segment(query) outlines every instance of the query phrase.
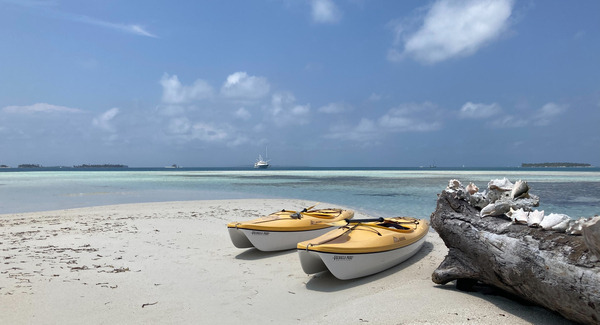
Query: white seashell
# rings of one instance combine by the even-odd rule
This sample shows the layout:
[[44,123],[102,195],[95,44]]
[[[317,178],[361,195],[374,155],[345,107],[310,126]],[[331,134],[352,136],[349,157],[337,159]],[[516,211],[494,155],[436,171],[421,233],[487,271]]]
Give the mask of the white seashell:
[[454,191],[458,191],[462,186],[461,182],[456,179],[450,179],[447,188],[447,190]]
[[482,209],[480,213],[480,217],[483,217],[491,215],[491,213],[493,213],[495,205],[493,204],[495,203],[490,203]]
[[571,220],[570,218],[563,221],[552,227],[552,230],[558,232],[565,232],[567,229],[572,219]]
[[511,191],[514,185],[506,178],[501,179],[491,180],[488,184],[488,189],[495,189],[505,191]]
[[576,220],[571,220],[568,227],[566,231],[567,234],[572,235],[582,235],[582,227],[583,223],[587,220],[584,218],[580,218]]
[[448,188],[449,187],[454,188],[458,188],[462,186],[461,182],[459,180],[455,179],[451,179],[449,182]]
[[511,192],[511,198],[515,198],[526,197],[528,196],[529,187],[526,181],[518,180],[514,185]]
[[559,214],[551,213],[551,214],[544,216],[542,221],[540,222],[539,226],[545,230],[551,230],[552,228],[553,227],[566,220],[570,220],[570,217],[564,214]]
[[527,224],[527,220],[529,213],[525,211],[522,208],[515,211],[516,210],[511,210],[511,212],[512,212],[510,216],[513,223],[518,224]]
[[466,190],[472,195],[478,192],[479,190],[479,188],[472,182],[467,185]]
[[542,221],[544,217],[544,213],[543,209],[542,211],[535,210],[530,212],[529,213],[527,221],[528,226],[533,227],[539,227],[539,225]]
[[496,201],[498,202],[488,204],[488,205],[481,210],[480,215],[481,217],[490,216],[499,216],[504,214],[510,211],[510,205],[508,202],[500,201]]

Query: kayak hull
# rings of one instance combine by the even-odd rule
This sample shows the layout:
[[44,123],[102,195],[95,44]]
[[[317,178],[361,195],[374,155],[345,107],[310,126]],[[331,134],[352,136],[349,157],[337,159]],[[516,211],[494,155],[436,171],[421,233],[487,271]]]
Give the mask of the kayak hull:
[[404,247],[388,251],[356,254],[323,252],[307,250],[298,250],[302,268],[306,274],[312,274],[328,270],[337,278],[341,280],[347,280],[371,275],[386,270],[403,262],[417,253],[422,247],[427,237],[425,236],[416,242]]
[[247,248],[254,247],[262,251],[275,251],[295,249],[298,242],[308,240],[323,235],[335,227],[328,227],[320,229],[299,231],[266,231],[246,229],[236,228],[228,228],[231,240],[236,248]]
[[362,277],[380,272],[403,262],[418,252],[425,242],[429,228],[429,224],[426,220],[409,217],[393,217],[388,218],[349,220],[347,224],[318,237],[298,243],[297,248],[302,268],[306,274],[312,274],[328,270],[338,279],[344,280]]
[[354,211],[348,210],[330,208],[328,209],[304,210],[300,212],[285,210],[279,211],[266,216],[244,222],[232,222],[227,225],[231,240],[235,247],[240,248],[249,248],[254,247],[262,251],[275,251],[295,249],[299,242],[308,240],[322,235],[344,224],[346,224],[344,220],[353,218]]
[[255,247],[252,243],[244,233],[241,229],[233,228],[228,228],[228,233],[229,231],[230,238],[235,247],[240,248],[246,248]]

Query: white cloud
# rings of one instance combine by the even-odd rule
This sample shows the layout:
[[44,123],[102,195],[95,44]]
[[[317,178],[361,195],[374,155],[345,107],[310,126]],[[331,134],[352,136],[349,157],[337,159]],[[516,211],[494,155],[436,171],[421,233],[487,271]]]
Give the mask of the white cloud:
[[324,137],[329,138],[354,141],[364,144],[373,143],[383,139],[391,133],[410,132],[429,132],[439,130],[442,126],[442,111],[435,105],[428,102],[418,104],[404,104],[392,109],[375,121],[367,118],[363,118],[359,121],[358,125],[354,127],[346,125],[334,125]]
[[487,125],[493,128],[518,128],[530,125],[537,126],[545,126],[549,124],[566,111],[567,107],[566,105],[561,105],[550,102],[531,114],[522,113],[517,116],[513,115],[507,115],[499,117],[494,120],[489,122]]
[[246,120],[250,119],[251,115],[251,114],[248,110],[243,107],[242,107],[235,111],[234,116],[237,118],[241,119]]
[[157,36],[147,31],[143,26],[136,24],[129,24],[115,23],[102,20],[86,16],[62,13],[60,15],[70,20],[84,23],[110,29],[118,30],[123,32],[140,36],[150,37],[157,38]]
[[534,125],[539,126],[544,126],[550,124],[553,119],[564,112],[565,112],[567,107],[565,105],[561,105],[551,102],[546,104],[535,113],[533,117],[533,121]]
[[179,118],[174,118],[170,120],[167,127],[167,131],[171,134],[186,134],[190,131],[191,127],[191,123],[189,119],[185,117],[177,117]]
[[340,21],[342,16],[341,12],[332,0],[311,0],[311,16],[314,22],[321,23],[336,23]]
[[341,103],[330,103],[330,104],[323,106],[318,109],[319,112],[329,114],[337,114],[342,113],[348,110],[349,108],[345,105]]
[[169,119],[164,127],[167,142],[184,143],[194,141],[198,141],[210,144],[224,144],[230,147],[236,147],[249,142],[248,136],[244,135],[227,123],[196,121],[187,117],[182,116]]
[[115,107],[108,110],[102,114],[94,118],[92,121],[93,126],[97,127],[105,131],[110,132],[115,132],[115,128],[112,123],[113,119],[118,115],[120,110],[118,110],[120,109]]
[[186,108],[184,106],[178,105],[158,105],[156,109],[159,114],[165,116],[176,116],[184,114],[186,112]]
[[250,140],[245,136],[237,136],[231,140],[227,142],[227,145],[230,147],[237,147],[245,144],[250,142]]
[[395,46],[403,45],[403,50],[394,47],[388,51],[388,60],[397,62],[407,56],[411,57],[423,63],[432,64],[452,58],[472,55],[485,45],[498,38],[508,29],[514,4],[514,0],[437,0],[428,10],[422,19],[422,24],[418,30],[407,35],[410,26],[400,23],[391,23],[395,34]]
[[357,126],[353,127],[346,125],[338,124],[334,124],[329,131],[324,137],[327,138],[342,140],[353,141],[361,143],[367,143],[381,138],[381,131],[378,127],[376,123],[372,120],[366,118],[362,118],[359,122]]
[[433,131],[441,128],[440,112],[436,105],[428,102],[420,104],[403,104],[396,108],[390,109],[388,113],[379,118],[378,122],[379,126],[393,132],[410,132],[414,131],[421,132]]
[[227,98],[245,101],[246,100],[257,100],[267,95],[270,90],[270,85],[265,77],[250,76],[245,72],[235,72],[227,77],[227,79],[221,89],[221,94]]
[[295,105],[291,110],[291,115],[297,117],[308,117],[308,115],[310,112],[310,105]]
[[21,114],[48,113],[80,113],[84,111],[76,108],[72,108],[61,106],[53,105],[45,103],[37,103],[32,105],[26,106],[7,106],[2,108],[2,112],[6,113]]
[[163,88],[163,93],[162,100],[164,103],[175,104],[182,104],[210,98],[213,96],[213,89],[205,80],[197,79],[192,86],[183,86],[176,75],[170,76],[168,74],[164,74],[160,81]]
[[530,123],[524,118],[520,117],[516,117],[512,115],[508,115],[497,119],[489,123],[490,126],[494,128],[517,128],[526,126]]
[[129,24],[109,22],[107,21],[79,14],[75,14],[54,9],[58,5],[53,1],[8,1],[9,4],[19,5],[37,11],[45,16],[56,19],[65,20],[87,24],[109,29],[117,30],[123,32],[140,36],[156,38],[157,36],[149,32],[142,26],[138,24]]
[[301,105],[295,104],[296,99],[292,93],[288,92],[280,92],[272,95],[271,105],[268,110],[276,126],[280,127],[284,127],[291,124],[296,125],[304,125],[308,123],[310,118],[310,105]]
[[126,25],[124,26],[126,31],[129,31],[135,34],[143,36],[152,37],[156,38],[157,36],[147,31],[143,26],[135,24],[129,24],[131,25]]
[[295,98],[293,94],[290,92],[280,92],[272,95],[271,105],[272,103],[271,114],[275,116],[276,116],[285,109],[283,107],[291,104],[295,102]]
[[499,104],[495,103],[489,104],[466,102],[460,110],[459,115],[460,118],[475,119],[484,119],[499,114],[502,110]]
[[201,141],[208,142],[214,142],[223,141],[228,138],[228,133],[225,129],[221,128],[208,124],[199,122],[194,124],[191,129],[192,137],[193,139],[197,139]]

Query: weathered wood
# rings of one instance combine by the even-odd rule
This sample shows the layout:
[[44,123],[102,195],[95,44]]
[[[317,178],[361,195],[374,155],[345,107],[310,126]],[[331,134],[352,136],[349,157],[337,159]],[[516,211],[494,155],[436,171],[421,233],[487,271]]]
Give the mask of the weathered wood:
[[468,199],[469,194],[465,191],[455,191],[447,189],[439,195],[435,212],[431,215],[431,224],[449,248],[449,252],[445,259],[432,275],[433,283],[444,284],[454,280],[461,280],[461,284],[470,283],[474,280],[497,287],[524,299],[559,313],[568,319],[581,323],[596,324],[600,323],[600,263],[596,257],[591,254],[582,236],[576,236],[515,224],[506,216],[480,218],[480,209],[469,204]]

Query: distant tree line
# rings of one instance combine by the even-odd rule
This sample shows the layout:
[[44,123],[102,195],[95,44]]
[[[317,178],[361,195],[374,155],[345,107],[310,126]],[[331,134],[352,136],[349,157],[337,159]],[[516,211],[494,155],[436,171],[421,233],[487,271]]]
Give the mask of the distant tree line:
[[522,163],[521,167],[591,167],[591,165],[586,163],[575,163],[557,162],[554,162],[550,163]]
[[[72,167],[74,168],[128,168],[128,166],[127,165],[119,164],[81,164],[83,165],[78,165]],[[42,168],[43,166],[39,164],[21,164],[17,166],[19,167],[17,168]],[[5,165],[0,165],[0,167],[5,168],[10,167]],[[68,168],[70,167],[65,167]]]

